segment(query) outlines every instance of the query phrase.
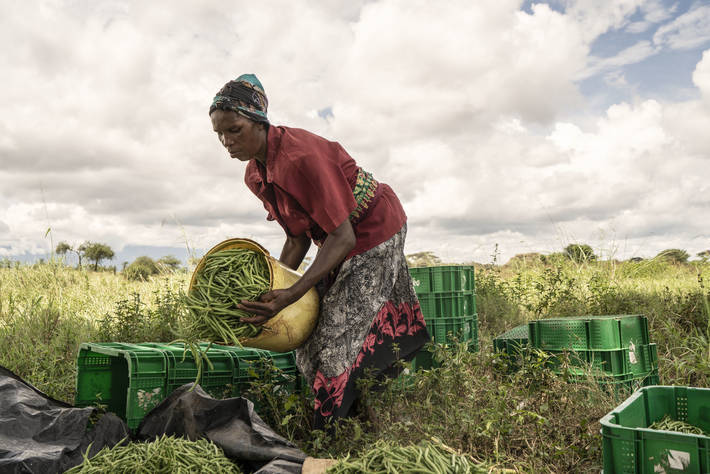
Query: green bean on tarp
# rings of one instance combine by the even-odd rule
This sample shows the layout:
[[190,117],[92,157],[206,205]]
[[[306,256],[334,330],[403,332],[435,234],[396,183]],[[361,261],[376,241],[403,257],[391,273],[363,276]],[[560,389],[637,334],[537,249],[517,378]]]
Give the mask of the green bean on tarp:
[[689,423],[678,420],[673,420],[669,415],[665,415],[664,417],[650,425],[649,429],[672,431],[690,434],[708,436],[709,434],[702,429]]
[[461,454],[439,442],[434,443],[427,441],[423,441],[416,445],[400,446],[380,439],[371,449],[357,457],[345,457],[327,469],[327,474],[351,474],[367,472],[372,473],[404,473],[467,474],[488,473],[488,468],[474,461],[471,457]]
[[263,327],[241,322],[241,318],[253,316],[238,307],[242,300],[254,301],[270,290],[270,274],[266,257],[260,253],[246,248],[236,248],[217,251],[205,256],[203,265],[198,269],[192,286],[184,299],[188,317],[183,337],[171,343],[184,343],[183,361],[188,351],[192,354],[198,369],[198,374],[193,387],[199,382],[205,362],[212,368],[207,353],[208,348],[201,351],[197,341],[224,343],[241,347],[240,339],[254,337],[260,334]]
[[89,447],[84,455],[84,461],[66,472],[66,474],[86,474],[115,473],[138,474],[142,473],[161,474],[206,472],[220,474],[238,474],[242,472],[239,467],[226,457],[222,449],[207,439],[192,441],[183,438],[164,435],[150,442],[118,444],[111,448],[105,447],[92,457],[88,457]]

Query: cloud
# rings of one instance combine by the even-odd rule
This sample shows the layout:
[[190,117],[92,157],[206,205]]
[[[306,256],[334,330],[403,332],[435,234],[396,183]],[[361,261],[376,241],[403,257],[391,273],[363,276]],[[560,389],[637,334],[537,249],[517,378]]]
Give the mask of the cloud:
[[610,57],[600,57],[590,56],[588,67],[580,74],[580,79],[588,78],[601,72],[640,62],[652,56],[658,52],[658,49],[653,46],[651,42],[643,40],[638,42],[631,46],[624,49],[615,55]]
[[706,100],[710,101],[710,50],[708,50],[703,53],[701,61],[697,65],[692,76],[693,82],[700,91],[702,95]]
[[644,0],[618,0],[611,2],[601,2],[597,0],[566,0],[564,3],[566,7],[566,14],[575,20],[580,26],[580,31],[587,43],[591,44],[596,38],[610,30],[617,30],[628,24],[630,16],[634,13],[646,3]]
[[640,5],[639,8],[642,13],[642,20],[629,23],[625,28],[627,32],[636,34],[645,32],[654,25],[662,22],[672,17],[674,12],[677,8],[677,4],[670,7],[665,6],[660,0],[649,0]]
[[[706,235],[699,217],[707,207],[704,184],[687,174],[707,175],[707,105],[702,100],[671,104],[645,100],[612,106],[601,117],[589,112],[577,84],[580,74],[605,73],[608,81],[622,87],[626,80],[613,68],[641,60],[655,51],[656,43],[640,42],[611,58],[589,58],[590,44],[606,31],[623,28],[639,10],[646,21],[661,22],[666,18],[657,3],[570,1],[562,13],[540,3],[522,12],[518,0],[430,2],[422,0],[238,3],[228,10],[216,0],[197,3],[111,2],[54,2],[5,3],[0,9],[6,27],[0,30],[0,40],[15,46],[1,56],[0,160],[0,253],[46,252],[44,232],[49,225],[56,241],[105,241],[118,250],[127,245],[180,246],[186,235],[193,247],[206,248],[229,236],[249,236],[278,252],[284,233],[275,223],[266,221],[263,206],[243,185],[244,163],[229,159],[211,131],[206,109],[214,93],[229,79],[243,72],[255,72],[266,87],[272,123],[306,128],[341,143],[358,162],[396,190],[410,218],[408,249],[435,250],[443,255],[487,259],[496,241],[507,254],[517,249],[553,250],[570,237],[587,239],[599,229],[613,229],[638,242],[676,241],[681,236]],[[703,97],[709,97],[707,53],[692,76]]]
[[706,44],[710,41],[710,5],[705,5],[699,2],[695,2],[689,11],[677,17],[671,22],[661,26],[655,33],[653,37],[654,44],[672,49],[690,49],[700,47]]

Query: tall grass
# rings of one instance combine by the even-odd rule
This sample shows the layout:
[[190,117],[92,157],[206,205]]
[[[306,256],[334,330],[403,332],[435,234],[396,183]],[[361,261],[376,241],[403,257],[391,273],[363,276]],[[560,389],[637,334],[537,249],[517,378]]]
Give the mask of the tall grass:
[[[366,389],[360,415],[341,424],[338,438],[310,431],[309,398],[276,392],[265,382],[254,384],[248,395],[269,410],[263,414],[270,425],[313,455],[338,455],[365,450],[377,439],[394,440],[403,444],[434,436],[444,440],[446,444],[496,466],[516,469],[520,472],[598,472],[601,468],[599,418],[621,401],[592,383],[571,383],[549,372],[541,355],[532,355],[518,372],[507,376],[503,359],[492,353],[492,337],[530,319],[598,314],[645,314],[649,317],[651,340],[658,344],[661,383],[710,387],[710,308],[706,283],[710,277],[709,263],[674,265],[657,259],[638,263],[603,261],[576,264],[563,259],[533,259],[522,265],[477,266],[476,285],[482,351],[477,354],[437,347],[435,355],[444,361],[441,368],[414,374],[406,385],[400,379],[375,391]],[[181,319],[180,291],[187,286],[187,274],[166,275],[144,282],[130,281],[111,273],[71,269],[55,262],[38,265],[4,265],[0,272],[0,363],[54,397],[71,402],[74,397],[75,360],[80,342],[108,340],[132,342],[170,340]]]
[[185,274],[171,274],[146,282],[133,282],[108,272],[95,272],[70,268],[58,262],[32,265],[13,265],[0,270],[0,363],[53,397],[72,402],[74,395],[75,360],[81,342],[119,340],[168,340],[170,321],[174,321],[178,311],[175,300],[179,290],[186,284]]

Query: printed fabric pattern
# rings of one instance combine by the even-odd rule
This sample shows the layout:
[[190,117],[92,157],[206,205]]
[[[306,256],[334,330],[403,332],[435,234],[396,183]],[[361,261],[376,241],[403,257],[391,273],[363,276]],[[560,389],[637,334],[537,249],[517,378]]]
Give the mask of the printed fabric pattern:
[[358,397],[356,382],[369,369],[374,369],[374,375],[387,373],[398,359],[410,360],[430,338],[415,294],[403,251],[406,229],[406,223],[400,231],[387,241],[362,254],[353,257],[343,263],[335,279],[322,297],[319,321],[310,337],[302,347],[296,350],[296,363],[315,393],[314,426],[321,429],[330,421],[347,415],[353,403]]

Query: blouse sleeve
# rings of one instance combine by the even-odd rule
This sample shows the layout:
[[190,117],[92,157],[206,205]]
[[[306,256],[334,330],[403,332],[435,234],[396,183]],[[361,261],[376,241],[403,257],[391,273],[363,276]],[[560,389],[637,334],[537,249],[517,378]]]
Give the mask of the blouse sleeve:
[[339,162],[338,152],[345,151],[338,145],[332,142],[333,146],[322,149],[312,150],[309,154],[301,156],[294,160],[290,169],[287,192],[291,195],[308,214],[310,218],[327,233],[331,233],[348,218],[357,205],[347,178]]

